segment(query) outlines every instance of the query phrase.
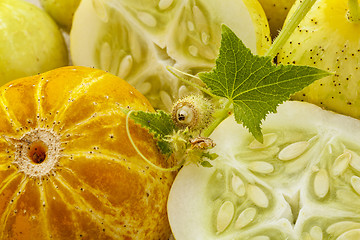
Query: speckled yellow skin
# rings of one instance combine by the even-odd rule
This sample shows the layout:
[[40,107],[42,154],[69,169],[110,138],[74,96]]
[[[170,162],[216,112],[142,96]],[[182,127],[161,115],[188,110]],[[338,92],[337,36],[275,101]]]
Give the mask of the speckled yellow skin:
[[[349,21],[347,16],[348,10],[348,0],[317,0],[309,12],[290,37],[288,41],[280,51],[277,59],[279,63],[286,64],[293,64],[314,66],[334,74],[330,76],[316,81],[302,91],[294,95],[293,99],[310,102],[318,105],[326,109],[357,118],[360,118],[360,47],[360,22],[353,22]],[[290,12],[294,11],[296,6],[301,2],[298,0]]]
[[[82,67],[65,67],[31,77],[15,80],[0,88],[0,177],[0,239],[129,239],[168,239],[170,232],[166,211],[167,195],[175,174],[168,172],[160,172],[147,165],[134,150],[126,134],[125,123],[125,116],[121,110],[121,106],[146,111],[154,111],[148,101],[130,85],[121,79],[103,71]],[[138,148],[153,163],[166,167],[171,165],[159,152],[151,135],[144,129],[130,122],[130,132]],[[40,141],[44,146],[46,157],[42,163],[34,163],[34,155],[28,150],[38,146]]]

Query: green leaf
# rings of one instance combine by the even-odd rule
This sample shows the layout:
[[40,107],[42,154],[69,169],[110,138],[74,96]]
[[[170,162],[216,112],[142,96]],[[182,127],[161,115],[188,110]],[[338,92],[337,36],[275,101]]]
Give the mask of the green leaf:
[[220,51],[215,68],[209,72],[199,74],[200,79],[208,86],[213,94],[227,98],[233,102],[234,114],[236,121],[243,124],[254,136],[258,141],[262,142],[263,138],[260,125],[262,121],[269,112],[276,112],[276,107],[281,103],[289,99],[290,95],[302,89],[316,80],[324,77],[330,75],[328,72],[308,66],[282,65],[277,66],[272,63],[272,57],[267,57],[254,55],[231,30],[223,24],[222,29],[222,37]]
[[213,166],[210,162],[206,161],[202,161],[201,163],[200,161],[201,166],[209,168],[213,167]]
[[152,133],[157,141],[158,146],[162,154],[168,155],[172,153],[172,148],[170,143],[164,140],[165,136],[173,134],[174,130],[176,130],[176,126],[174,124],[172,120],[171,115],[161,110],[159,110],[153,113],[149,112],[137,111],[132,111],[129,117],[135,121],[135,123],[139,124],[143,127],[147,129],[151,133]]

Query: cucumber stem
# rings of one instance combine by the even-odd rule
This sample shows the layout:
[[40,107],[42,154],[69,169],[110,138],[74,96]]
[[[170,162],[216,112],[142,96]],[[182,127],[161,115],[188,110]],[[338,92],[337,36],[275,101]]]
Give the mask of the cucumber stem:
[[186,73],[173,67],[169,66],[166,67],[168,71],[180,80],[193,87],[197,89],[199,89],[205,93],[213,97],[214,98],[220,98],[216,95],[215,95],[209,90],[199,85],[198,84],[181,77],[177,74],[174,72],[177,72],[189,77],[195,78],[201,81],[202,80],[198,77],[188,73]]
[[352,22],[360,22],[360,8],[358,0],[348,0],[348,8],[349,6],[348,14],[348,20]]
[[202,133],[202,136],[205,137],[209,137],[211,134],[220,123],[232,114],[233,110],[231,101],[227,100],[227,101],[224,107],[215,112],[214,115],[215,119],[211,123]]
[[[273,58],[277,55],[279,51],[283,46],[289,38],[292,33],[302,20],[311,8],[316,1],[317,0],[304,0],[297,8],[294,13],[284,26],[265,55]],[[350,3],[351,0],[349,0]]]
[[168,168],[164,168],[160,166],[158,166],[153,163],[147,158],[145,157],[136,145],[132,137],[131,136],[129,125],[129,120],[130,116],[133,112],[133,110],[130,110],[126,115],[126,122],[125,128],[126,126],[126,132],[130,142],[133,147],[139,156],[149,165],[157,170],[162,171],[169,171],[167,172],[175,171],[179,170],[183,165],[185,163],[185,159],[184,159],[178,164],[172,167]]

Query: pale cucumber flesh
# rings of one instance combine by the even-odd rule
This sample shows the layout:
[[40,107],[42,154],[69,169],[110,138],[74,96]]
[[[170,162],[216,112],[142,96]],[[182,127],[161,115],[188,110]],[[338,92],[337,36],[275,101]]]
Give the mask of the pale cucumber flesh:
[[269,115],[262,125],[264,136],[264,144],[257,142],[251,134],[231,117],[225,120],[214,132],[211,137],[217,145],[213,150],[220,156],[211,164],[215,165],[211,168],[205,168],[194,165],[183,166],[174,183],[169,197],[168,208],[170,223],[176,240],[189,239],[329,239],[353,239],[347,237],[358,236],[360,224],[360,121],[352,118],[324,110],[312,104],[294,101],[282,104],[278,109],[278,113]]
[[[221,2],[215,0],[183,1],[166,0],[152,1],[136,1],[124,0],[120,1],[108,0],[83,0],[79,6],[75,15],[70,36],[72,59],[75,65],[82,65],[99,68],[110,72],[126,80],[147,97],[155,108],[170,110],[173,102],[175,100],[197,90],[183,83],[168,71],[167,67],[174,67],[185,72],[195,75],[199,72],[211,70],[214,66],[220,45],[221,33],[221,24],[226,24],[237,34],[254,53],[258,52],[257,45],[257,29],[248,9],[243,1],[229,0]],[[268,20],[260,17],[257,22],[262,23]],[[267,28],[262,36],[269,32],[268,27],[265,23],[263,28]],[[196,83],[202,84],[200,80],[188,78]]]

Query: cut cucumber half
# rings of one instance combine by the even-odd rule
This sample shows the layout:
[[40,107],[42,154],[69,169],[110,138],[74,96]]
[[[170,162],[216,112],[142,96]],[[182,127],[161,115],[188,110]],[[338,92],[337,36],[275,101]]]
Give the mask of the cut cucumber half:
[[220,124],[211,136],[217,146],[212,150],[220,156],[212,162],[213,168],[206,168],[191,164],[183,167],[177,176],[170,192],[168,203],[168,212],[170,223],[175,239],[277,239],[355,239],[347,236],[358,236],[360,227],[360,121],[353,118],[327,111],[309,103],[290,101],[279,106],[276,114],[269,114],[262,126],[264,142],[260,143],[243,127],[230,117]]
[[168,71],[166,67],[171,66],[194,75],[202,71],[208,71],[214,66],[221,40],[221,25],[225,24],[233,30],[254,53],[263,54],[270,45],[269,29],[266,17],[259,3],[252,0],[228,0],[224,1],[214,0],[181,1],[165,0],[152,1],[148,0],[135,1],[129,0],[82,0],[75,14],[70,35],[70,48],[73,64],[103,69],[124,79],[134,86],[149,99],[154,107],[166,110],[170,110],[174,100],[196,90],[184,84]]

